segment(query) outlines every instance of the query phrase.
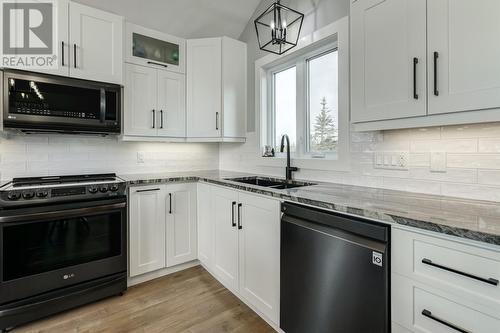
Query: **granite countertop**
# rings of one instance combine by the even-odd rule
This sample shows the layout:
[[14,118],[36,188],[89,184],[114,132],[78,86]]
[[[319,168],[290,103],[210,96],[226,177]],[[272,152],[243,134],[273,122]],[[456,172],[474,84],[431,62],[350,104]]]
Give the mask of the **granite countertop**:
[[346,213],[386,223],[403,225],[427,230],[491,244],[500,245],[500,203],[465,199],[382,189],[321,182],[313,182],[318,185],[282,190],[273,189],[235,182],[225,179],[239,177],[256,176],[252,174],[228,171],[211,170],[209,171],[120,175],[130,186],[184,181],[203,181],[295,202]]

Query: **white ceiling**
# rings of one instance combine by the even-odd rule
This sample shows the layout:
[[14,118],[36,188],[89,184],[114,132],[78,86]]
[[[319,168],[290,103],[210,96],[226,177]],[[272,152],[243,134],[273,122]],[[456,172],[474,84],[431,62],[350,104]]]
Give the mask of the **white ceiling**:
[[74,0],[74,1],[124,16],[130,22],[177,36],[185,38],[195,38],[223,36],[238,38],[261,0],[133,0]]

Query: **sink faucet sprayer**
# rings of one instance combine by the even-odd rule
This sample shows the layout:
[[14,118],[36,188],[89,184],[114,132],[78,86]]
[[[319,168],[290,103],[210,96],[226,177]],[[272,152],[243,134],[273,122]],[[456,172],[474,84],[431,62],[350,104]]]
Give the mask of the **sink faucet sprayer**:
[[281,143],[280,152],[282,153],[284,152],[285,142],[286,139],[287,160],[286,173],[286,180],[287,182],[292,180],[292,172],[295,172],[299,170],[297,167],[291,167],[290,164],[290,143],[289,138],[287,134],[283,134],[281,139]]

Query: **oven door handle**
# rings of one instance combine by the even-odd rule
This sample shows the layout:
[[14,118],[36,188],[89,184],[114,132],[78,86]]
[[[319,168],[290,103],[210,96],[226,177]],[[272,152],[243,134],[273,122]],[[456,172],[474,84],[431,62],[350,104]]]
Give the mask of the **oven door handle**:
[[63,218],[67,218],[89,214],[96,215],[96,213],[108,212],[114,210],[121,209],[126,207],[126,202],[121,202],[112,204],[96,206],[82,208],[70,209],[59,210],[47,212],[33,212],[25,214],[21,214],[9,216],[0,216],[0,223],[23,222],[25,221],[42,220]]

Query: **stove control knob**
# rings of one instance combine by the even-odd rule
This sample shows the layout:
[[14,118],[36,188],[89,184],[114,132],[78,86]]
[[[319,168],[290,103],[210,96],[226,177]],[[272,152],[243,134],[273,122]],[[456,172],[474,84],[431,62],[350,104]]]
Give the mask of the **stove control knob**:
[[38,191],[36,194],[37,197],[40,198],[44,198],[48,196],[48,191],[44,190],[40,190],[42,191]]
[[24,192],[22,193],[22,197],[25,199],[31,199],[35,196],[35,192],[34,191],[30,191],[28,192]]
[[101,186],[99,189],[99,190],[101,193],[105,193],[108,192],[108,187],[106,186]]
[[116,184],[112,184],[114,185],[111,185],[109,189],[113,192],[116,192],[119,188],[120,187]]
[[18,200],[21,196],[20,193],[16,193],[12,192],[13,193],[9,193],[7,197],[9,198],[7,199],[14,201],[14,200]]
[[98,192],[98,188],[96,187],[91,187],[88,189],[89,193],[94,194]]

